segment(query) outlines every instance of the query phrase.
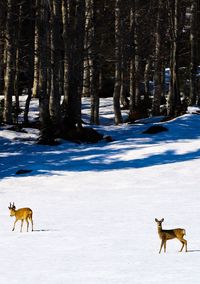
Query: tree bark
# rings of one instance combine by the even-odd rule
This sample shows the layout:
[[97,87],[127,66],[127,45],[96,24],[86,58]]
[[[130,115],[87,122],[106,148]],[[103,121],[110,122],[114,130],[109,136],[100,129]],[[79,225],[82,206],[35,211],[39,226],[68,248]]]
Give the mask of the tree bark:
[[193,105],[197,104],[198,103],[197,88],[197,75],[198,57],[197,55],[198,51],[198,32],[197,32],[199,27],[197,25],[197,11],[198,5],[197,0],[191,0],[191,11],[190,30],[190,44],[191,48],[190,73],[190,104]]
[[179,72],[179,67],[177,43],[178,39],[178,0],[173,1],[171,0],[170,2],[169,12],[171,36],[171,47],[170,52],[171,50],[170,59],[170,82],[168,100],[168,107],[167,111],[169,116],[174,116],[176,112],[177,107],[181,106],[180,105],[180,96],[178,72]]
[[162,42],[164,41],[163,37],[163,31],[164,33],[163,27],[164,23],[163,14],[164,6],[164,2],[163,0],[159,0],[158,3],[157,19],[156,23],[155,44],[155,49],[154,70],[155,68],[154,75],[154,80],[155,86],[153,102],[152,110],[152,114],[155,115],[160,115],[160,109],[162,90],[163,86],[162,85],[162,72],[163,74],[162,65],[163,67],[162,60]]
[[16,45],[15,28],[15,21],[16,13],[15,15],[16,4],[14,0],[8,0],[7,3],[7,16],[6,37],[6,51],[7,49],[6,65],[4,81],[5,81],[4,100],[4,112],[3,114],[4,118],[4,122],[8,124],[11,124],[13,120],[12,113],[12,104],[14,93],[14,83],[16,68]]
[[49,30],[49,6],[47,0],[37,0],[38,8],[40,12],[38,15],[38,19],[36,19],[38,35],[38,46],[39,64],[40,62],[39,71],[39,83],[38,87],[39,103],[39,111],[41,127],[41,141],[47,141],[53,137],[53,136],[49,111],[49,95],[47,87],[48,85],[48,77],[47,73],[48,67],[48,52],[49,48],[48,44]]
[[130,110],[129,114],[130,120],[133,116],[135,107],[135,95],[136,97],[135,90],[135,84],[136,86],[135,79],[135,59],[134,61],[135,53],[135,43],[134,39],[135,33],[135,1],[133,1],[130,12],[130,59],[131,57],[130,62]]
[[121,12],[121,0],[115,0],[115,81],[113,98],[114,116],[115,124],[117,125],[123,122],[123,121],[120,108],[120,98],[121,80],[121,67],[122,62],[121,51],[122,46],[121,45],[121,15],[120,10]]
[[61,15],[61,0],[53,0],[51,6],[51,32],[52,30],[51,39],[51,77],[52,75],[51,82],[51,86],[50,99],[49,108],[51,120],[55,131],[58,130],[59,126],[61,122],[61,114],[60,103],[61,99],[60,92],[60,86],[59,82],[60,80],[61,58],[61,43],[60,39],[61,35],[60,33],[61,27],[60,29]]
[[39,98],[39,74],[40,64],[39,57],[40,59],[39,52],[40,52],[39,45],[39,15],[40,11],[39,0],[35,0],[36,2],[35,20],[35,29],[34,46],[34,74],[33,89],[32,91],[34,99],[35,98]]
[[100,36],[97,29],[100,15],[99,14],[100,8],[98,4],[99,4],[97,0],[92,0],[91,3],[91,17],[92,29],[91,50],[91,116],[90,123],[93,124],[99,124],[99,93],[98,95],[99,87],[99,72],[100,74],[99,65],[100,65],[99,60],[99,52],[100,40]]
[[83,71],[84,51],[85,11],[85,0],[78,0],[75,5],[74,0],[68,0],[68,10],[64,9],[65,24],[64,31],[67,42],[65,45],[65,56],[66,60],[65,67],[65,94],[64,98],[65,118],[66,122],[68,126],[73,128],[77,125],[81,126],[81,99],[83,83]]
[[4,95],[3,94],[4,88],[4,77],[5,53],[5,39],[6,21],[6,4],[5,0],[4,0],[0,2],[0,96]]

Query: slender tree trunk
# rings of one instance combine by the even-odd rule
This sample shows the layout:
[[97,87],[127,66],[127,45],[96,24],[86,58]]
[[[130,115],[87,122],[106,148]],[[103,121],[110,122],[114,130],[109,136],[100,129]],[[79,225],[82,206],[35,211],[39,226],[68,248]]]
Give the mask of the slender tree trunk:
[[85,0],[79,0],[78,3],[77,10],[77,14],[76,35],[76,45],[77,55],[76,53],[77,60],[76,75],[78,80],[77,93],[76,107],[74,108],[76,109],[75,114],[75,119],[78,126],[82,126],[81,113],[81,105],[83,86],[83,77],[84,57],[84,48],[85,28]]
[[64,98],[65,118],[66,122],[68,126],[73,128],[77,125],[81,126],[81,99],[83,84],[83,72],[84,50],[84,42],[85,20],[85,0],[78,0],[75,5],[74,0],[69,0],[67,4],[68,4],[68,11],[64,6],[64,25],[66,25],[64,28],[64,34],[67,41],[65,44],[65,61],[66,59],[65,68],[65,94]]
[[97,0],[93,0],[91,1],[92,13],[92,38],[91,45],[92,43],[91,54],[91,64],[92,62],[91,71],[91,118],[90,120],[91,124],[99,124],[99,97],[98,93],[99,87],[99,59],[98,59],[100,40],[99,35],[97,30],[99,17],[98,12],[100,8],[98,4]]
[[141,42],[140,36],[141,37],[140,32],[141,34],[139,23],[141,17],[140,14],[140,0],[135,0],[135,23],[134,21],[135,29],[135,34],[134,38],[135,48],[135,101],[136,109],[138,109],[140,108],[141,98],[141,92],[140,90],[141,82],[143,82],[144,78],[144,70],[143,66],[144,64],[142,60],[140,48],[141,48],[140,42]]
[[91,52],[92,44],[92,9],[93,11],[92,5],[92,1],[94,0],[86,0],[86,9],[85,14],[86,12],[85,27],[85,38],[84,42],[86,54],[84,60],[83,80],[83,96],[88,97],[90,97],[91,93],[91,64],[92,66],[91,60],[91,56],[92,50]]
[[25,103],[24,112],[24,124],[27,125],[28,125],[29,121],[28,117],[30,105],[31,100],[32,96],[32,92],[31,88],[28,88],[27,91],[27,98]]
[[60,102],[61,98],[60,93],[60,86],[59,82],[60,78],[61,58],[61,52],[60,32],[61,10],[61,0],[54,0],[52,1],[51,12],[51,18],[52,16],[51,23],[52,32],[51,39],[51,76],[52,74],[51,82],[50,103],[49,105],[50,115],[55,131],[57,129],[58,131],[61,120]]
[[[134,115],[135,105],[136,90],[136,86],[135,69],[135,44],[134,40],[135,34],[135,6],[133,6],[132,8],[131,6],[130,17],[130,42],[131,52],[130,57],[131,55],[130,64],[130,103],[129,107],[130,109],[129,116],[131,120]],[[133,2],[134,4],[134,1]]]
[[37,25],[38,37],[38,52],[40,65],[39,72],[39,84],[38,88],[39,102],[39,109],[41,128],[41,142],[47,142],[52,139],[53,134],[52,131],[49,110],[49,95],[47,87],[48,85],[48,76],[47,72],[48,68],[48,54],[49,48],[48,44],[49,32],[48,28],[49,26],[49,6],[47,0],[38,0],[38,8],[40,8],[40,12],[36,21]]
[[15,1],[13,0],[8,0],[7,3],[7,16],[6,37],[6,47],[7,53],[6,64],[5,75],[4,82],[5,80],[4,101],[4,122],[8,124],[11,124],[13,120],[12,115],[12,99],[14,95],[14,84],[16,65],[16,48],[15,43],[16,45],[15,39],[16,41],[15,34],[15,19],[16,15],[15,11],[16,11]]
[[121,7],[121,0],[115,0],[115,82],[114,89],[113,102],[114,106],[115,124],[117,124],[117,125],[123,122],[120,107],[120,99],[121,79],[121,70],[122,64],[121,59],[122,61],[121,52],[121,47],[122,49],[121,42],[121,17],[120,13]]
[[68,61],[68,57],[69,41],[68,37],[69,21],[69,0],[62,0],[62,13],[63,31],[63,49],[64,47],[63,54],[63,96],[64,96],[62,105],[64,114],[65,114],[65,118],[67,118],[68,106],[68,91],[69,79],[68,72],[69,74]]
[[[34,48],[35,26],[35,8],[36,0],[31,0],[23,2],[24,8],[24,20],[22,24],[22,44],[24,52],[24,58],[26,59],[24,63],[23,58],[22,59],[23,64],[22,65],[23,72],[24,72],[26,76],[25,85],[27,93],[27,96],[25,104],[24,113],[24,123],[27,124],[29,123],[28,116],[29,112],[29,108],[32,96],[32,92],[34,79]],[[25,46],[23,46],[23,43],[24,43]]]
[[[198,65],[200,65],[200,30],[198,29],[197,30],[197,55]],[[197,0],[197,19],[196,17],[197,23],[198,28],[200,26],[200,0]],[[200,106],[200,77],[198,77],[197,80],[197,94],[198,92],[197,99],[197,105]]]
[[198,50],[198,36],[197,38],[198,31],[197,33],[199,26],[198,28],[197,21],[197,9],[198,5],[197,4],[197,0],[191,0],[191,12],[190,31],[190,39],[191,51],[190,70],[190,103],[191,105],[195,105],[198,101],[197,92],[197,74],[198,58],[197,54]]
[[121,81],[120,98],[121,104],[125,110],[129,108],[129,101],[127,97],[129,88],[129,74],[128,61],[130,48],[129,43],[129,38],[130,18],[130,8],[129,1],[126,6],[121,9],[121,44],[122,42],[121,49],[121,55],[122,59],[121,60],[122,64],[121,73]]
[[155,68],[154,75],[155,89],[154,94],[152,110],[152,114],[155,115],[160,115],[160,109],[162,90],[162,63],[162,50],[163,32],[163,28],[164,20],[162,16],[163,14],[164,6],[164,2],[163,0],[159,0],[158,3],[158,8],[156,25],[155,42],[155,61],[154,66],[155,64],[154,70]]
[[39,32],[38,27],[39,29],[39,22],[38,24],[39,18],[40,8],[38,2],[39,4],[39,0],[36,0],[37,5],[36,3],[35,21],[35,32],[34,49],[34,74],[33,89],[32,91],[34,99],[39,97],[39,72],[40,66],[39,57]]
[[145,97],[146,95],[148,99],[151,91],[150,90],[151,72],[152,64],[152,63],[150,58],[149,57],[147,61],[146,61],[144,73],[144,83],[145,93]]
[[131,9],[130,20],[130,36],[132,40],[130,46],[131,46],[131,50],[130,71],[130,108],[129,117],[130,121],[135,120],[135,114],[140,102],[140,93],[139,86],[141,73],[140,75],[140,61],[138,49],[139,48],[138,35],[139,30],[138,29],[139,8],[139,2],[138,0],[134,0],[132,3]]
[[5,49],[5,40],[6,22],[6,4],[5,0],[4,0],[0,2],[0,96],[4,95],[3,94],[4,86],[4,69],[5,55],[4,57]]
[[169,116],[171,116],[175,115],[177,107],[180,106],[180,99],[179,86],[178,73],[179,69],[178,60],[178,52],[177,48],[178,32],[178,0],[174,0],[176,1],[171,1],[171,6],[169,10],[170,14],[169,16],[170,20],[171,37],[171,41],[170,68],[170,83],[168,99],[168,109],[167,111]]
[[21,47],[21,36],[23,17],[23,7],[24,6],[20,5],[18,7],[18,14],[19,14],[16,32],[16,40],[18,44],[16,48],[16,63],[15,82],[15,86],[14,92],[15,98],[14,115],[13,117],[15,121],[13,122],[17,123],[18,121],[18,112],[20,108],[19,101],[19,96],[20,96],[22,92],[22,88],[20,82],[20,76],[22,72],[22,67],[21,60],[23,56],[23,51]]
[[129,101],[127,96],[128,96],[129,85],[128,76],[128,66],[127,59],[123,58],[123,61],[122,66],[123,66],[121,74],[121,82],[120,97],[121,105],[122,105],[124,109],[129,109]]

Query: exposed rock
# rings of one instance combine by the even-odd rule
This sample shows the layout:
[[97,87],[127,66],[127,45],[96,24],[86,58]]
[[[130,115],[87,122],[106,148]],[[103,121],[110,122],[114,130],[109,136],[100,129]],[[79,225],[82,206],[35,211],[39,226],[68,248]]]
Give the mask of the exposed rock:
[[160,125],[155,125],[148,128],[148,129],[143,132],[143,134],[156,134],[162,132],[167,131],[169,130],[165,127]]
[[63,133],[61,138],[72,141],[76,143],[96,143],[103,139],[103,135],[99,133],[95,130],[93,128],[85,127],[76,127],[76,128],[68,130]]
[[32,171],[33,170],[21,169],[16,172],[17,175],[31,173]]
[[17,124],[12,126],[8,128],[7,129],[7,130],[19,132],[23,133],[27,133],[27,132],[24,128],[23,130],[23,126],[19,124]]
[[115,141],[112,137],[108,135],[109,136],[104,136],[103,139],[107,142],[111,142]]
[[51,138],[45,137],[39,137],[38,142],[37,140],[37,144],[41,145],[56,146],[61,144],[56,140],[50,137]]

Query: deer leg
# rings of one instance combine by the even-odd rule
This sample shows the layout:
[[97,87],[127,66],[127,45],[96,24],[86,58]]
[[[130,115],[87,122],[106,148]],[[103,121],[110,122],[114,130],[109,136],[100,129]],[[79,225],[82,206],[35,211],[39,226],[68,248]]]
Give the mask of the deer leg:
[[15,227],[17,220],[15,220],[12,231],[16,230],[15,229]]
[[187,241],[185,239],[181,239],[183,240],[180,240],[182,244],[182,246],[180,251],[181,253],[185,245],[185,250],[187,253]]
[[179,252],[182,252],[184,245],[184,243],[181,239],[180,241],[182,244],[182,246]]
[[31,216],[29,218],[31,222],[32,226],[32,232],[33,230],[33,220]]
[[28,233],[29,225],[28,218],[26,219],[27,225],[27,231]]
[[22,218],[21,223],[21,228],[20,232],[22,232],[22,229],[24,220]]
[[183,239],[185,242],[185,252],[187,252],[187,240]]
[[165,239],[164,244],[164,251],[166,254],[166,243],[167,241]]
[[160,249],[159,253],[161,253],[162,248],[164,244],[164,240],[162,240],[161,243]]

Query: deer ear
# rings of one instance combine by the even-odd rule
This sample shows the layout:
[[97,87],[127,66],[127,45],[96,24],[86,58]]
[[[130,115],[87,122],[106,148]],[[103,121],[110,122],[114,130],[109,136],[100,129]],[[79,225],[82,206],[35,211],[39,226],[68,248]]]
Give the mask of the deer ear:
[[161,221],[162,223],[164,220],[164,218],[162,218]]
[[155,218],[155,222],[158,222],[157,218]]

